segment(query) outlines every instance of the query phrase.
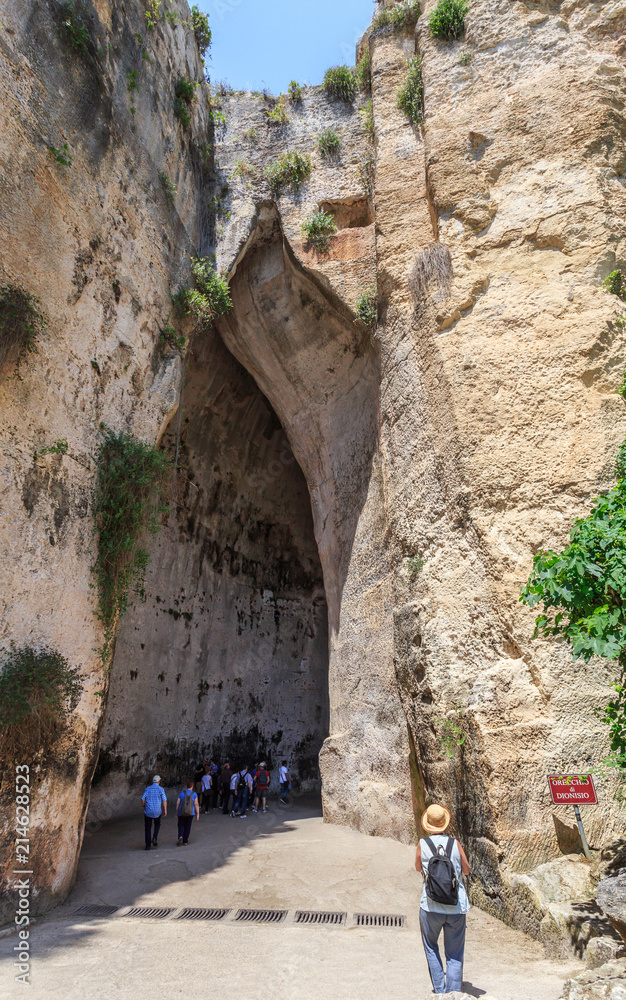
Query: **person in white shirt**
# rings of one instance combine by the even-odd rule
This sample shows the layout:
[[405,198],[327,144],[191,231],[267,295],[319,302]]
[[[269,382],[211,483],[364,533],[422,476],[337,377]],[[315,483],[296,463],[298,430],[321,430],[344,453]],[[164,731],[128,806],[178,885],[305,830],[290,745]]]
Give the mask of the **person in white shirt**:
[[287,795],[290,789],[290,776],[287,764],[284,760],[279,768],[280,797],[280,801],[284,803],[288,803]]
[[213,777],[207,766],[206,768],[201,781],[202,801],[202,805],[205,816],[209,811],[211,806],[212,794]]

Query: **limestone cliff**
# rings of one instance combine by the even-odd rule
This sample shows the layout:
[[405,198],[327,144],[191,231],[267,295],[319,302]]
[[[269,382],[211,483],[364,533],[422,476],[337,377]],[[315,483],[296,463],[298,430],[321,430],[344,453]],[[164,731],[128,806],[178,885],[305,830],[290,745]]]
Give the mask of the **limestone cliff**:
[[[261,95],[224,95],[222,125],[199,87],[190,134],[172,116],[173,86],[179,75],[201,76],[193,39],[182,25],[161,24],[140,47],[141,3],[121,15],[103,1],[91,10],[94,51],[70,60],[55,32],[55,4],[10,7],[0,38],[10,104],[3,127],[2,273],[39,297],[49,317],[49,334],[18,379],[3,379],[3,640],[50,642],[83,667],[88,679],[70,736],[46,766],[35,807],[42,905],[66,891],[72,877],[100,735],[106,680],[93,649],[100,643],[90,576],[92,536],[89,508],[99,421],[164,445],[179,461],[168,521],[152,542],[145,602],[138,601],[120,624],[93,817],[124,811],[152,766],[177,768],[200,749],[226,754],[288,753],[303,781],[314,782],[319,748],[325,817],[372,833],[412,840],[416,809],[435,798],[448,801],[476,873],[475,898],[509,919],[509,872],[527,870],[559,853],[556,826],[569,815],[549,806],[545,774],[556,769],[587,770],[607,755],[606,734],[594,711],[605,703],[614,669],[603,661],[583,668],[563,646],[531,642],[533,616],[517,600],[537,547],[563,543],[572,522],[607,485],[626,421],[618,387],[625,357],[620,304],[600,283],[623,260],[624,72],[618,58],[623,15],[618,4],[473,1],[460,42],[434,42],[426,27],[429,3],[412,32],[370,31],[359,45],[372,59],[373,139],[359,114],[369,95],[345,102],[308,87],[283,124],[271,124]],[[194,333],[185,360],[158,345],[173,288],[186,277],[188,250],[212,252],[230,280],[233,308],[210,330]],[[298,190],[271,191],[264,170],[278,155],[294,149],[311,155],[313,171]],[[422,54],[424,123],[415,129],[397,106],[397,93],[414,53]],[[587,816],[589,840],[599,846],[622,819],[610,779],[602,785],[602,806]],[[305,244],[301,222],[320,206],[334,215],[338,230],[324,254]],[[355,319],[356,297],[375,281],[380,319],[372,332]],[[441,749],[446,716],[466,738],[449,759]],[[342,145],[334,158],[320,155],[316,138],[324,128],[337,131]],[[47,148],[64,140],[74,153],[71,169],[52,162]],[[34,449],[66,437],[69,453],[32,459]],[[131,114],[126,73],[139,64],[143,71]],[[172,206],[158,171],[178,185]]]

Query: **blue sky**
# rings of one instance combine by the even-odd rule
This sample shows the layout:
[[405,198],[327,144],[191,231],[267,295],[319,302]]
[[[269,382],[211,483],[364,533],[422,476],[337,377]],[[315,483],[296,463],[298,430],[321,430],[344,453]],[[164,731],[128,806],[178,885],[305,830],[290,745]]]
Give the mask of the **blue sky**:
[[295,79],[302,83],[319,84],[327,67],[341,63],[353,65],[356,40],[369,24],[376,5],[371,0],[190,0],[209,16],[213,39],[207,62],[208,73],[214,82],[225,79],[236,89],[259,90],[266,87],[275,94],[285,91],[290,80]]

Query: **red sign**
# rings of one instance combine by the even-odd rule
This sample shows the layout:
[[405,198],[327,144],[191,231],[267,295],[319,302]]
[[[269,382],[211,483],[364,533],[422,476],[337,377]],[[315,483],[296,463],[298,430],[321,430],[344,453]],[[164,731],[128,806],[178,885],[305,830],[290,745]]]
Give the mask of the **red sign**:
[[591,774],[580,774],[576,775],[549,775],[548,778],[553,804],[598,804],[596,792]]

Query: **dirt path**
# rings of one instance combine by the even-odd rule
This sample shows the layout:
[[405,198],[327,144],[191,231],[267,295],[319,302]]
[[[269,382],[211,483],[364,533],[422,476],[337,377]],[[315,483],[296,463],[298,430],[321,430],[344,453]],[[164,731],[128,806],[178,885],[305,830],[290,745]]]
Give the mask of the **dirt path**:
[[[175,847],[175,819],[164,820],[158,850],[143,851],[143,818],[112,823],[86,840],[74,889],[67,902],[32,928],[31,997],[64,1000],[117,998],[129,1000],[147,996],[240,998],[252,1000],[430,1000],[432,992],[419,937],[418,912],[420,881],[413,868],[414,849],[387,839],[367,837],[344,828],[327,825],[310,810],[276,807],[266,815],[233,820],[217,812],[194,823],[189,847]],[[557,1000],[565,978],[583,968],[577,961],[555,962],[544,959],[541,946],[474,908],[469,914],[464,990],[472,996],[500,1000]],[[222,922],[177,920],[175,912],[163,920],[120,916],[95,919],[76,916],[78,906],[95,903],[121,906],[222,907],[232,910]],[[13,982],[12,949],[16,940],[14,934],[0,940],[0,996],[23,997],[23,985]],[[233,920],[239,907],[288,909],[287,918],[276,925],[243,925]],[[343,911],[348,916],[342,925],[302,926],[294,921],[296,909]],[[403,928],[355,927],[355,913],[399,914],[406,918]]]

